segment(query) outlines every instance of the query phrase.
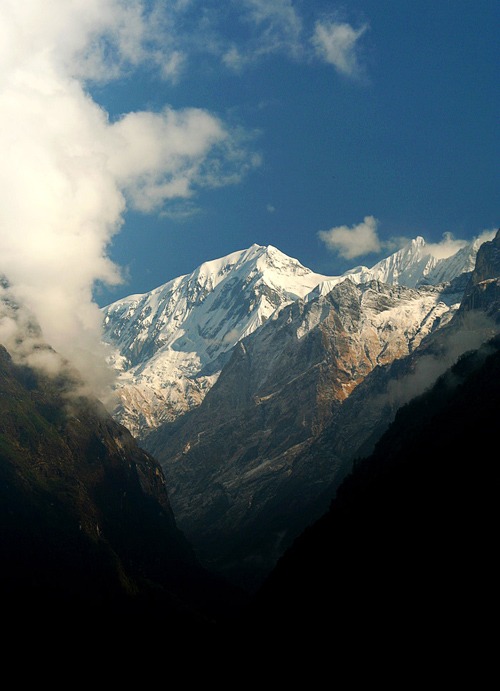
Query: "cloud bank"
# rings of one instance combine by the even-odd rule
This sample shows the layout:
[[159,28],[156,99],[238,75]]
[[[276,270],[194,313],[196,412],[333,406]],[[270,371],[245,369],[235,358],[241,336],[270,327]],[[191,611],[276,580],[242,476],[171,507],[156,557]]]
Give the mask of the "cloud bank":
[[[101,314],[91,295],[97,281],[112,285],[122,280],[120,269],[109,259],[108,250],[113,237],[120,230],[127,208],[158,212],[171,200],[191,197],[199,187],[236,183],[247,170],[259,163],[242,148],[240,134],[229,130],[217,116],[197,108],[175,111],[167,106],[160,112],[132,112],[112,123],[106,111],[91,97],[88,87],[91,82],[114,79],[144,63],[174,74],[173,44],[167,32],[169,16],[160,12],[162,6],[135,0],[2,0],[0,11],[0,185],[0,275],[6,277],[12,298],[35,315],[47,341],[97,383],[103,355],[100,344]],[[6,311],[0,313],[0,331],[8,325]]]

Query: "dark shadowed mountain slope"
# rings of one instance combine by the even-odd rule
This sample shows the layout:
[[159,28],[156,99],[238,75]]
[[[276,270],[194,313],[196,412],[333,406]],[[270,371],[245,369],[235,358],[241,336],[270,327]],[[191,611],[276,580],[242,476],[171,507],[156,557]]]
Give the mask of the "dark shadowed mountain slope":
[[67,373],[48,378],[32,369],[14,364],[5,349],[0,348],[0,589],[3,622],[7,629],[41,626],[50,621],[60,631],[67,627],[68,636],[84,632],[89,625],[92,638],[104,631],[136,637],[155,636],[159,625],[176,634],[187,627],[192,633],[213,627],[212,622],[240,603],[239,595],[201,568],[184,536],[177,528],[169,502],[165,478],[158,463],[138,446],[128,431],[112,419],[98,402],[75,393],[75,381]]
[[296,301],[235,346],[231,358],[200,406],[168,425],[153,431],[143,443],[162,465],[171,489],[171,499],[177,520],[205,564],[252,589],[270,571],[279,556],[302,530],[325,512],[337,486],[349,471],[353,458],[369,453],[400,407],[427,388],[465,352],[476,349],[500,330],[500,233],[478,249],[478,267],[448,284],[413,289],[372,281],[358,286],[346,279],[327,293],[307,302]]
[[302,534],[280,560],[253,604],[251,620],[274,641],[279,633],[294,641],[308,632],[311,637],[326,629],[331,640],[351,641],[352,650],[359,649],[362,642],[378,652],[394,656],[402,650],[411,653],[417,665],[427,664],[431,653],[441,659],[456,646],[469,655],[492,606],[497,516],[496,474],[499,455],[500,383],[500,336],[477,350],[462,357],[429,391],[402,407],[370,457],[357,462],[351,474],[344,480],[328,512]]
[[418,290],[371,281],[360,286],[347,279],[310,302],[297,301],[283,308],[277,316],[235,346],[230,360],[200,406],[170,424],[151,432],[142,444],[160,461],[171,488],[170,495],[176,518],[204,563],[248,584],[270,570],[288,543],[308,524],[303,510],[330,484],[338,469],[338,461],[330,454],[302,462],[305,451],[356,388],[373,368],[407,354],[419,345],[423,337],[451,317],[464,291],[450,286],[426,286]]

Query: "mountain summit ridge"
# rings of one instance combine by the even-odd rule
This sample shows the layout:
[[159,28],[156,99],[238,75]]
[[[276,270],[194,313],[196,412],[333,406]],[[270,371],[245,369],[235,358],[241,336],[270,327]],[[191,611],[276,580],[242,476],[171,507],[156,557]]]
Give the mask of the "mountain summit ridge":
[[131,296],[116,302],[104,309],[103,339],[115,348],[110,360],[120,373],[117,391],[120,399],[114,414],[134,433],[157,426],[161,421],[171,419],[200,403],[205,393],[214,382],[229,352],[238,341],[258,328],[284,305],[306,296],[316,285],[327,277],[313,272],[272,246],[254,245],[249,248],[202,264],[191,273],[172,280],[148,293]]
[[113,415],[137,436],[142,437],[163,422],[172,420],[201,403],[206,393],[213,385],[236,343],[275,317],[283,307],[297,300],[309,301],[329,293],[335,285],[349,278],[356,284],[365,284],[374,279],[392,285],[405,285],[412,287],[449,281],[470,269],[470,257],[477,253],[477,244],[471,243],[450,258],[437,259],[427,252],[425,240],[420,236],[404,248],[376,264],[372,268],[358,267],[339,276],[327,276],[314,272],[273,246],[253,244],[248,248],[203,263],[191,273],[173,279],[147,293],[128,296],[103,308],[103,339],[111,348],[110,362],[119,373],[115,391],[116,401]]
[[448,256],[438,257],[430,249],[423,236],[417,236],[397,251],[378,262],[370,268],[361,265],[347,271],[339,277],[329,279],[318,286],[314,293],[326,294],[339,281],[349,278],[356,283],[365,283],[371,280],[375,280],[392,285],[402,285],[413,288],[428,284],[433,285],[450,281],[462,274],[471,272],[474,268],[477,252],[484,240],[476,238]]

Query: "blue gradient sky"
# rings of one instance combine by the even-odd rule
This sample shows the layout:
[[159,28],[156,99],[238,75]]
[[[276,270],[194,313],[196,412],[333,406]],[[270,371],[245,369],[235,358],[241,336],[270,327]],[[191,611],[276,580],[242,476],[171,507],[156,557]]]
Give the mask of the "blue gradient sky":
[[[340,3],[317,0],[250,0],[219,2],[193,0],[176,3],[169,21],[169,61],[164,61],[162,75],[152,60],[110,82],[88,86],[93,99],[108,112],[111,122],[132,111],[197,108],[216,116],[232,131],[239,148],[232,153],[226,150],[216,162],[218,185],[192,184],[188,195],[170,198],[148,212],[130,209],[109,250],[109,257],[125,270],[126,282],[113,288],[99,287],[94,296],[101,306],[128,294],[146,291],[197,267],[200,263],[258,243],[275,246],[317,272],[334,275],[358,264],[372,265],[404,239],[422,235],[430,242],[439,242],[446,232],[464,240],[498,226],[499,138],[499,53],[500,3],[487,0],[357,0]],[[335,243],[329,248],[319,233],[341,227],[366,229],[366,217],[371,235],[354,235],[349,246]]]

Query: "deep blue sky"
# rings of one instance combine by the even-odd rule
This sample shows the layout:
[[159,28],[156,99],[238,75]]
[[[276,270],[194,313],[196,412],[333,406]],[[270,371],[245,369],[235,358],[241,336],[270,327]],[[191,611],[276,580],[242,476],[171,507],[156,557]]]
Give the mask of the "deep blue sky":
[[[498,225],[499,141],[499,53],[500,3],[483,0],[351,0],[344,2],[268,0],[267,7],[276,6],[273,18],[256,15],[261,2],[200,2],[191,0],[173,28],[184,63],[174,79],[160,79],[157,70],[146,65],[117,81],[91,88],[92,97],[115,119],[130,111],[193,108],[204,109],[245,134],[247,156],[258,155],[261,161],[234,184],[195,190],[191,198],[173,200],[151,213],[127,212],[124,225],[110,248],[110,257],[127,271],[127,281],[119,287],[96,291],[96,300],[102,305],[129,294],[146,291],[194,269],[201,263],[257,243],[275,246],[317,272],[335,275],[358,264],[371,265],[388,253],[386,243],[395,238],[422,235],[430,242],[438,242],[445,232],[466,240]],[[327,247],[317,233],[341,226],[356,227],[366,216],[376,219],[375,230],[381,243],[380,251],[347,259]],[[328,54],[311,41],[317,21],[330,30],[332,53]],[[333,29],[350,27],[353,37],[350,48]],[[240,55],[237,69],[221,56]]]

